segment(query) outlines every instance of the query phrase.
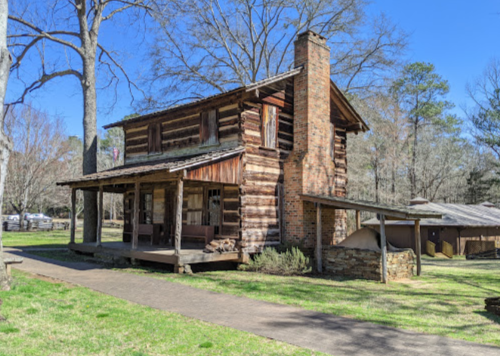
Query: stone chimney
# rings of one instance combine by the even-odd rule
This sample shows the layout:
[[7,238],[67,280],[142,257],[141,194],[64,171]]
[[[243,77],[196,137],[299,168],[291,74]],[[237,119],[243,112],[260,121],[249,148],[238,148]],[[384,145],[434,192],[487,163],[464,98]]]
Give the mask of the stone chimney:
[[[300,194],[311,194],[329,196],[333,196],[335,192],[334,176],[335,166],[330,154],[330,51],[325,38],[311,31],[307,31],[299,35],[295,43],[295,67],[303,66],[302,71],[294,77],[294,141],[293,150],[284,163],[285,199],[285,239],[294,242],[302,242],[306,248],[314,245],[316,230],[316,210],[313,204],[301,201]],[[322,216],[323,238],[324,244],[334,244],[334,233],[335,209],[324,207]]]

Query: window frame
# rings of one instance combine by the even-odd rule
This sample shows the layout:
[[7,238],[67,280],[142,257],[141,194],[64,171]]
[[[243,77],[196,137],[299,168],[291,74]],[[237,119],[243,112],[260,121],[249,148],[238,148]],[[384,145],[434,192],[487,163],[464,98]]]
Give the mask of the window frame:
[[[153,191],[149,190],[145,191],[142,191],[138,194],[140,194],[139,208],[139,224],[148,225],[152,225],[153,223],[154,202],[154,198]],[[146,209],[145,206],[145,196],[150,194],[151,198],[151,205],[150,209]],[[151,222],[150,223],[146,223],[145,214],[149,213]]]

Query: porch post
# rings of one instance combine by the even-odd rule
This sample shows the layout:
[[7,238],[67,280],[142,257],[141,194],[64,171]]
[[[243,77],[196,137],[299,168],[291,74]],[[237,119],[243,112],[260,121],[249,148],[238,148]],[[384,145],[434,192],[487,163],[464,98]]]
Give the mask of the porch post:
[[71,219],[70,226],[71,224],[70,231],[70,244],[74,244],[75,243],[75,239],[76,223],[77,222],[76,217],[76,188],[72,188],[71,193]]
[[136,250],[138,246],[139,225],[140,193],[140,182],[136,180],[135,184],[134,197],[134,202],[133,219],[132,224],[133,222],[132,246],[132,250]]
[[414,225],[414,229],[416,245],[417,266],[417,276],[421,276],[421,237],[420,224],[420,220],[415,220]]
[[356,230],[360,230],[361,228],[361,221],[360,210],[356,210]]
[[175,254],[180,256],[181,248],[181,244],[182,222],[182,216],[183,194],[183,179],[182,177],[177,180],[176,208],[175,206],[175,234],[174,232],[175,240]]
[[100,246],[101,244],[102,230],[103,210],[103,186],[102,183],[99,187],[98,204],[98,208],[97,227],[96,246]]
[[381,255],[382,261],[382,282],[387,284],[388,283],[387,274],[387,247],[385,229],[385,215],[380,215],[380,227],[381,243],[382,257]]
[[317,271],[322,274],[322,220],[321,218],[322,208],[320,203],[317,203],[317,208],[316,210],[317,214],[316,225],[317,229],[316,244],[316,251]]

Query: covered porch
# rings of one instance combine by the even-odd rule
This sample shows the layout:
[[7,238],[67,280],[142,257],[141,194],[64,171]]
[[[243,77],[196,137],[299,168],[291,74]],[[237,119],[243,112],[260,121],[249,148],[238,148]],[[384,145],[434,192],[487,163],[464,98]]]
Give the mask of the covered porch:
[[408,220],[414,222],[415,236],[415,249],[417,260],[417,276],[421,276],[421,246],[420,219],[429,218],[441,219],[442,215],[434,212],[422,210],[418,211],[402,207],[396,207],[373,202],[361,201],[337,197],[331,197],[306,194],[302,194],[301,199],[315,204],[317,217],[316,226],[317,232],[315,253],[317,265],[317,270],[321,273],[323,268],[322,255],[322,229],[321,212],[322,206],[328,206],[338,209],[351,210],[355,210],[356,214],[356,230],[361,229],[361,219],[360,212],[364,211],[376,213],[380,223],[380,242],[382,265],[382,282],[388,283],[387,270],[387,243],[385,231],[385,220]]
[[[237,148],[181,159],[151,162],[122,167],[85,176],[77,180],[57,183],[71,187],[71,228],[69,249],[86,253],[104,253],[114,256],[162,263],[174,265],[176,272],[183,272],[185,267],[191,264],[225,261],[239,261],[245,258],[237,249],[222,252],[208,253],[205,246],[215,239],[239,239],[238,202],[238,189],[241,176],[241,168],[240,155],[243,150]],[[94,242],[75,243],[76,219],[76,190],[93,191],[98,192],[96,237]],[[105,192],[123,194],[124,210],[124,220],[123,237],[121,242],[102,242],[102,224],[104,216],[103,197]]]

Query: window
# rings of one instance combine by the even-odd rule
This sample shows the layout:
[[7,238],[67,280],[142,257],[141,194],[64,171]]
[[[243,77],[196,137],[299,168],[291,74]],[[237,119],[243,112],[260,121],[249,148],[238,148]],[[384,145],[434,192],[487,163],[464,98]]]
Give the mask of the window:
[[202,225],[203,202],[203,193],[197,194],[188,194],[188,202],[187,223],[189,225]]
[[161,124],[159,123],[153,123],[155,124],[150,124],[148,130],[148,150],[150,154],[153,153],[157,153],[162,152],[161,143]]
[[147,192],[149,193],[141,193],[140,200],[140,224],[152,224],[153,208],[153,196],[151,192]]
[[215,145],[219,143],[218,136],[218,111],[219,110],[214,110],[216,109],[201,113],[200,136],[200,144],[206,146]]
[[278,112],[277,108],[271,105],[263,104],[262,113],[262,126],[261,130],[262,146],[265,147],[274,149],[277,148],[277,144]]
[[207,202],[207,225],[214,226],[214,233],[218,235],[220,230],[221,208],[221,189],[208,189],[207,196],[208,197]]

